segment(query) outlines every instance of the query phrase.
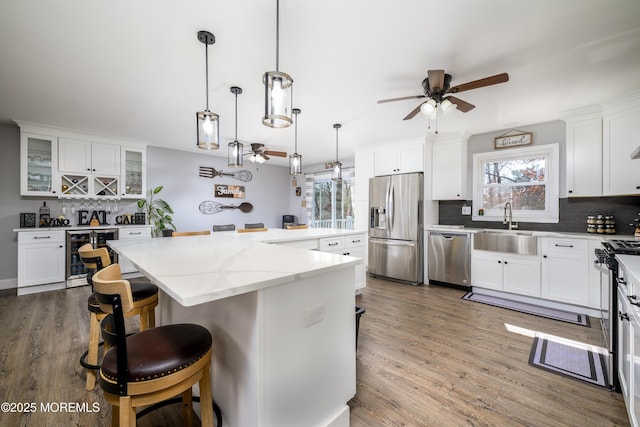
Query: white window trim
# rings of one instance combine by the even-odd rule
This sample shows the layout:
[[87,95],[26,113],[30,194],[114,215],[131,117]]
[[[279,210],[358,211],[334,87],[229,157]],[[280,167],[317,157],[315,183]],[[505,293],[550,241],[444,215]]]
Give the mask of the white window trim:
[[[495,151],[475,154],[473,156],[473,208],[472,221],[503,221],[503,210],[486,210],[482,204],[482,163],[489,161],[501,161],[513,159],[519,159],[531,156],[545,156],[548,161],[545,166],[546,170],[547,190],[546,210],[537,212],[531,211],[513,211],[513,222],[559,223],[559,144],[555,143],[524,148],[509,149],[499,152]],[[484,215],[478,215],[479,209],[484,210]]]

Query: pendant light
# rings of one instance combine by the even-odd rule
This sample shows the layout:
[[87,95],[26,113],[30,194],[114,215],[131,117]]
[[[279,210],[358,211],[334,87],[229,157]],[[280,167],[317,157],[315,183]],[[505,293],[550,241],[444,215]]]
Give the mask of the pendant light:
[[197,148],[214,150],[219,148],[219,117],[216,113],[212,113],[209,109],[209,96],[208,73],[208,46],[215,43],[215,36],[211,33],[207,31],[198,31],[197,36],[198,40],[205,45],[205,63],[206,91],[206,109],[196,113],[197,121]]
[[242,94],[242,88],[233,86],[230,90],[235,96],[235,137],[234,141],[228,144],[228,166],[236,168],[243,166],[243,144],[239,142],[237,138],[238,118],[238,113],[237,109],[238,101],[238,94]]
[[265,112],[262,121],[264,125],[274,128],[282,128],[290,126],[292,123],[291,115],[292,111],[291,107],[292,101],[293,79],[287,74],[279,71],[279,0],[276,0],[276,70],[266,72],[263,76],[263,82],[265,86]]
[[297,153],[297,124],[298,116],[301,112],[301,110],[297,108],[293,108],[292,112],[295,116],[295,139],[294,154],[289,156],[289,174],[295,176],[303,174],[301,168],[302,166],[302,156]]
[[332,179],[335,181],[341,181],[342,179],[342,165],[339,161],[338,150],[338,131],[341,127],[341,124],[334,124],[333,126],[336,130],[336,161],[334,162],[333,169]]

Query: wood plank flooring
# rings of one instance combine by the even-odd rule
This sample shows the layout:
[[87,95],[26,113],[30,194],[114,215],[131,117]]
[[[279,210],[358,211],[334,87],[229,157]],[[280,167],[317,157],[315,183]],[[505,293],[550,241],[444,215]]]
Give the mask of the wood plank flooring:
[[629,424],[623,400],[620,394],[541,370],[527,365],[533,339],[529,334],[538,331],[600,346],[601,333],[597,319],[593,319],[591,328],[551,320],[460,299],[465,291],[436,285],[415,287],[382,280],[369,278],[367,287],[356,300],[367,312],[361,317],[357,357],[357,394],[351,401],[351,426],[625,426]]
[[[597,322],[588,328],[536,317],[460,299],[464,291],[438,286],[411,286],[369,278],[367,287],[356,301],[367,310],[361,318],[357,357],[357,395],[350,401],[352,426],[627,426],[628,421],[622,395],[528,366],[528,358],[532,342],[532,337],[508,331],[505,324],[531,331],[538,331],[599,345],[600,333]],[[0,402],[36,403],[38,411],[30,413],[0,413],[0,426],[110,426],[110,409],[98,387],[93,391],[84,390],[85,373],[78,360],[88,341],[88,315],[86,304],[89,288],[83,287],[28,296],[2,295],[0,301]],[[138,426],[181,426],[181,406],[171,405],[140,419]],[[96,412],[41,411],[41,404],[59,404],[65,402],[99,406]]]

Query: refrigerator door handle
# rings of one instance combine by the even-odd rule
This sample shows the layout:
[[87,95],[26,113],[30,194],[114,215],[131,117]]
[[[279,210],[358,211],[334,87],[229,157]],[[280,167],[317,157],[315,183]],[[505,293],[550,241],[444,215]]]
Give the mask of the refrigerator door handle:
[[413,247],[417,245],[418,244],[414,241],[391,240],[386,239],[382,239],[370,238],[369,240],[372,244],[376,244],[388,246],[402,246]]
[[389,219],[387,228],[390,232],[393,229],[394,225],[394,194],[394,186],[390,183],[389,188],[387,202],[388,208],[387,206],[388,218]]

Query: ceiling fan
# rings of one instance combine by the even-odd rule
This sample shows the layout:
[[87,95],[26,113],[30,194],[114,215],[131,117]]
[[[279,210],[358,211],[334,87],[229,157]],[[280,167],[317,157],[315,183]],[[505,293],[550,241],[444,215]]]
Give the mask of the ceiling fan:
[[427,70],[427,77],[422,81],[422,85],[424,94],[397,98],[387,99],[377,101],[378,104],[404,100],[426,98],[426,100],[419,105],[406,116],[403,120],[409,120],[416,116],[421,110],[428,115],[434,112],[439,105],[446,112],[454,107],[465,113],[475,108],[475,106],[454,96],[449,95],[465,91],[507,82],[509,79],[508,73],[504,73],[450,87],[451,75],[444,72],[444,70]]
[[269,156],[282,157],[286,157],[288,153],[281,151],[275,151],[267,149],[262,143],[251,143],[251,152],[244,154],[250,156],[249,159],[250,161],[258,163],[262,163],[270,158]]

